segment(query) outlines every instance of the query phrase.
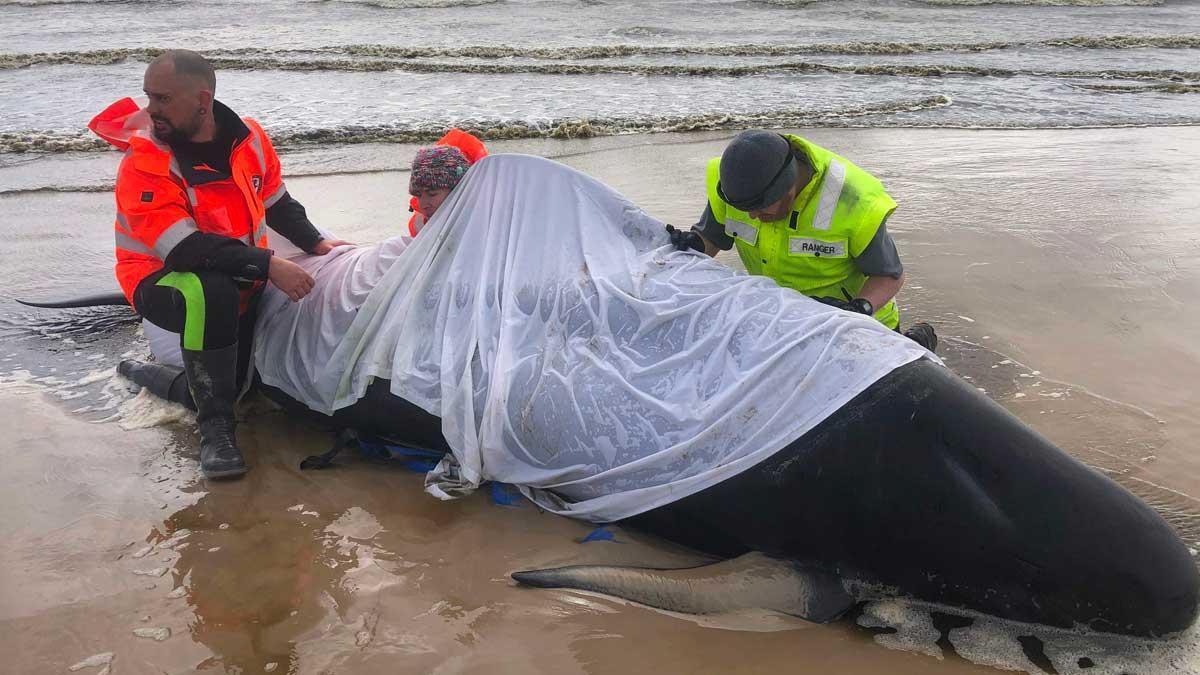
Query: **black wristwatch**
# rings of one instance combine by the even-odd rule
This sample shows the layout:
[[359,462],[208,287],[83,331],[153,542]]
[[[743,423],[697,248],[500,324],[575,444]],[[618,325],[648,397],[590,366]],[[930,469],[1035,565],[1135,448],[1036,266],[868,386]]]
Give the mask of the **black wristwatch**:
[[869,316],[874,315],[874,308],[871,302],[865,298],[859,297],[850,301],[849,304],[853,311]]

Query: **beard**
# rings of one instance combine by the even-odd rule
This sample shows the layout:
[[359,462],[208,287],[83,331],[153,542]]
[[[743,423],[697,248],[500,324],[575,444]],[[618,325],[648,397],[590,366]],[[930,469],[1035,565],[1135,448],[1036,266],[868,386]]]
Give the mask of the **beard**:
[[[151,118],[154,123],[152,130],[154,136],[160,141],[169,144],[175,144],[183,142],[188,142],[200,127],[201,117],[197,115],[185,125],[178,126],[163,118]],[[158,129],[160,124],[166,127],[162,130]]]

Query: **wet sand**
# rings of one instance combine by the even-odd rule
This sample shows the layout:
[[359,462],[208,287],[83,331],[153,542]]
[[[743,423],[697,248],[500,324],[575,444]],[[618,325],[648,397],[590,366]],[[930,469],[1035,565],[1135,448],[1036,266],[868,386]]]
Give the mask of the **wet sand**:
[[[6,392],[0,399],[9,413],[34,422],[14,440],[23,452],[3,479],[4,511],[15,519],[5,529],[5,582],[0,607],[0,650],[15,657],[15,673],[61,672],[92,655],[112,652],[115,673],[210,672],[264,672],[274,662],[278,672],[752,672],[756,671],[941,673],[986,672],[960,663],[891,652],[872,644],[870,634],[849,624],[814,626],[785,616],[752,614],[703,622],[596,597],[515,587],[506,576],[515,569],[579,561],[685,567],[705,558],[617,527],[614,540],[580,543],[594,528],[541,512],[531,505],[501,506],[484,493],[454,503],[437,502],[422,492],[422,476],[392,465],[345,457],[335,469],[310,474],[297,469],[298,458],[323,450],[327,437],[262,409],[240,436],[255,468],[245,481],[207,485],[195,482],[195,440],[187,431],[129,430],[75,420],[35,398]],[[167,629],[165,640],[135,636],[138,629]]]
[[[0,648],[13,672],[62,672],[93,655],[113,652],[112,673],[189,672],[275,672],[632,672],[965,673],[997,671],[965,661],[943,643],[942,658],[887,649],[851,621],[816,627],[787,617],[757,614],[700,621],[592,596],[515,587],[506,576],[515,569],[585,562],[680,566],[703,562],[703,557],[615,526],[615,541],[582,541],[594,528],[540,512],[530,504],[502,507],[482,492],[459,502],[439,502],[422,492],[422,477],[398,466],[344,455],[333,470],[300,473],[298,460],[327,448],[329,434],[286,419],[259,401],[243,407],[240,436],[254,470],[242,482],[207,484],[197,475],[194,427],[187,421],[142,429],[86,421],[40,384],[9,377],[0,385],[1,457],[7,470],[0,476],[0,557]],[[1056,131],[814,130],[807,135],[880,175],[902,206],[889,223],[908,269],[902,322],[925,317],[939,327],[947,363],[1065,449],[1148,499],[1176,525],[1190,545],[1200,546],[1200,456],[1196,454],[1200,321],[1186,307],[1200,289],[1200,248],[1194,235],[1200,196],[1200,128]],[[660,219],[691,224],[702,209],[703,160],[720,152],[728,133],[499,144],[494,149],[552,155],[615,186]],[[373,241],[395,232],[405,216],[407,174],[393,172],[289,179],[288,184],[316,222],[351,240]],[[31,228],[47,210],[64,213],[64,246],[109,246],[106,194],[33,194],[2,201],[13,226]],[[1012,644],[997,646],[994,661],[1021,664]],[[171,634],[161,642],[133,631],[165,628]],[[23,261],[9,268],[18,287]],[[391,146],[379,152],[411,153],[411,148]]]

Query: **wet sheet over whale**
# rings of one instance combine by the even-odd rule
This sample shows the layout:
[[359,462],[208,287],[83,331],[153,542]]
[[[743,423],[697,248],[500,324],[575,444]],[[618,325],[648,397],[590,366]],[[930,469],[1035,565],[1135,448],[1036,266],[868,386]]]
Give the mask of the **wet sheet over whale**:
[[268,294],[260,313],[256,362],[264,382],[325,414],[354,403],[375,377],[391,380],[391,393],[438,417],[453,452],[429,477],[427,490],[445,499],[467,493],[488,479],[516,484],[539,505],[554,512],[599,522],[626,518],[712,486],[762,461],[800,436],[887,373],[929,353],[870,319],[832,309],[765,279],[733,271],[706,257],[669,248],[662,224],[601,183],[555,162],[529,156],[497,155],[478,164],[403,255],[371,259],[366,255],[313,263],[319,290],[298,304]]

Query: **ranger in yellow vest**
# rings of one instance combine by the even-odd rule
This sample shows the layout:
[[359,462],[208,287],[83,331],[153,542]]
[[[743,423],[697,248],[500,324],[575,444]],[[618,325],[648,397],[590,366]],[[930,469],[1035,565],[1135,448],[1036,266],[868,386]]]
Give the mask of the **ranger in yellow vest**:
[[[711,160],[706,171],[708,203],[700,221],[690,233],[671,229],[672,242],[682,250],[690,248],[712,255],[735,246],[749,273],[767,275],[783,285],[841,309],[871,315],[890,328],[898,329],[899,315],[894,299],[904,282],[904,272],[895,245],[884,223],[897,205],[878,180],[849,161],[798,136],[757,130],[740,133],[719,157]],[[938,341],[931,325],[920,322],[904,333],[931,351]]]

